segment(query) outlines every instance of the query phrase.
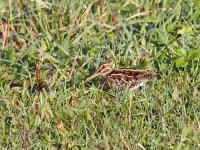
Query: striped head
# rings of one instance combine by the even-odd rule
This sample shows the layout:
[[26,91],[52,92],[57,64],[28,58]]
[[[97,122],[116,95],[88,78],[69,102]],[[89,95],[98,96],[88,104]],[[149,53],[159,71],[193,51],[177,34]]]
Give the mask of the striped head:
[[106,62],[108,63],[105,63],[99,66],[98,70],[91,76],[88,78],[87,78],[86,82],[87,82],[93,79],[98,76],[102,76],[105,77],[110,74],[113,70],[113,64],[110,62]]

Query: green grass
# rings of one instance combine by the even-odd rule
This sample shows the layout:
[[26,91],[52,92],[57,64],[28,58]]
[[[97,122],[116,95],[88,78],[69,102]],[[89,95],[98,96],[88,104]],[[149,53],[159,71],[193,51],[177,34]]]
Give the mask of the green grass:
[[[28,1],[17,3],[13,0],[2,0],[0,4],[0,57],[0,149],[57,149],[61,147],[65,149],[183,149],[200,149],[200,71],[199,67],[200,53],[200,0],[177,1],[169,0],[132,0],[128,2],[123,0],[115,1],[109,0],[105,1],[71,0],[66,0],[42,2],[38,1]],[[89,85],[85,85],[84,80],[97,69],[99,64],[111,59],[117,67],[148,69],[160,73],[161,79],[133,92],[126,91],[118,93],[112,90],[103,91],[101,78],[97,78]],[[31,91],[36,81],[35,68],[38,58],[42,63],[42,80],[46,81],[49,89],[39,92]],[[76,58],[78,63],[71,78],[69,73]],[[31,89],[25,88],[30,80]]]

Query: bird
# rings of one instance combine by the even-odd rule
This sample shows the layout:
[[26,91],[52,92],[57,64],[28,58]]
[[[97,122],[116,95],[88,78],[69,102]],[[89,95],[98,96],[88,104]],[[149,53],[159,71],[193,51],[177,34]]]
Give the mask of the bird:
[[151,71],[147,70],[140,70],[129,68],[122,68],[116,69],[113,67],[113,63],[110,61],[100,65],[97,71],[92,75],[86,79],[86,83],[98,76],[102,76],[104,80],[104,86],[107,90],[107,88],[111,88],[117,90],[122,90],[126,88],[132,89],[134,90],[145,85],[147,83],[151,82],[156,75],[157,77],[157,74]]

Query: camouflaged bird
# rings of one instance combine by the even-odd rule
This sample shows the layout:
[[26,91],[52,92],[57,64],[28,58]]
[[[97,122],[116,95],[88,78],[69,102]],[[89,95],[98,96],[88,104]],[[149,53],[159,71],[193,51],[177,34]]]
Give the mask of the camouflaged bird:
[[86,79],[86,82],[88,82],[98,76],[102,76],[104,79],[104,85],[106,88],[121,89],[128,88],[126,87],[133,89],[137,89],[137,88],[145,85],[145,83],[150,82],[151,82],[154,77],[158,75],[150,71],[144,70],[138,70],[129,68],[123,69],[114,69],[112,63],[110,62],[106,62],[108,63],[101,64],[99,68],[93,75]]

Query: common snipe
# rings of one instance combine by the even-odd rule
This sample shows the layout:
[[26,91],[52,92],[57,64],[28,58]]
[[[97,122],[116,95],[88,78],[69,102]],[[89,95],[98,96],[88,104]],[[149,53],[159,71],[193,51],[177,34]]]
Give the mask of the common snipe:
[[137,70],[128,68],[126,69],[114,69],[112,63],[110,62],[100,65],[99,69],[93,74],[93,75],[86,79],[86,83],[87,82],[98,76],[103,76],[104,80],[104,86],[107,88],[122,89],[127,88],[136,89],[141,86],[142,86],[146,83],[152,81],[153,78],[156,74],[150,71],[142,70]]

